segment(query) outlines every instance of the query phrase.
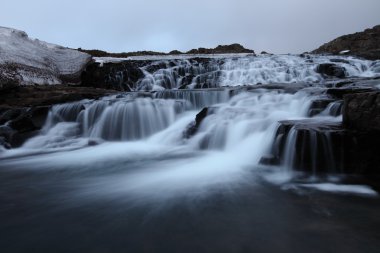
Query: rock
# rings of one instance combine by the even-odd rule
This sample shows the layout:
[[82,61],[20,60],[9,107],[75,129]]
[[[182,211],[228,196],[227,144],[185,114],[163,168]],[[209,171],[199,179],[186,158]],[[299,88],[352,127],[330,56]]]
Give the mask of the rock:
[[346,129],[340,124],[335,122],[322,122],[308,119],[309,120],[287,121],[279,122],[281,123],[276,133],[276,137],[272,146],[271,152],[263,157],[261,163],[268,165],[282,165],[294,170],[310,172],[314,174],[323,173],[355,174],[366,175],[380,175],[380,149],[378,149],[380,142],[380,131],[362,131]]
[[184,136],[184,138],[188,139],[195,135],[197,132],[202,122],[207,116],[209,112],[209,108],[207,107],[205,107],[197,114],[194,122],[190,124],[183,134]]
[[178,55],[183,54],[181,51],[175,50],[173,50],[168,53],[171,55]]
[[323,45],[311,53],[322,54],[328,53],[331,54],[339,54],[341,53],[353,55],[366,58],[366,59],[375,60],[380,59],[380,24],[370,29],[366,29],[365,31],[347,35],[342,36],[334,40]]
[[353,94],[364,93],[369,92],[374,90],[373,88],[367,87],[362,87],[358,86],[360,87],[347,87],[335,88],[331,88],[326,91],[326,94],[338,99],[343,99],[344,96],[348,94]]
[[353,129],[365,131],[380,131],[380,92],[368,92],[370,93],[351,94],[344,96],[343,122],[346,127]]
[[336,63],[341,63],[350,64],[350,62],[344,59],[330,59],[331,62]]
[[0,150],[1,152],[1,147],[3,147],[5,149],[11,149],[11,145],[5,140],[5,138],[0,136]]
[[322,64],[319,64],[317,67],[316,72],[321,74],[333,77],[342,78],[346,77],[346,72],[345,68],[337,65],[335,64],[326,63]]
[[275,165],[279,165],[280,163],[279,159],[273,155],[268,155],[261,157],[261,158],[259,162],[259,164],[264,165],[274,166]]
[[144,76],[144,74],[141,69],[141,67],[149,65],[152,62],[148,61],[125,61],[117,63],[106,63],[101,66],[99,63],[93,63],[88,66],[82,74],[81,78],[82,80],[82,85],[88,87],[93,87],[107,89],[111,89],[125,91],[131,91],[132,88],[134,88],[138,80]]
[[[97,99],[101,97],[117,93],[118,91],[95,88],[72,86],[64,85],[54,86],[48,85],[50,86],[22,86],[5,91],[0,92],[0,107],[11,109],[13,114],[16,113],[15,109],[43,106],[47,106],[86,99]],[[6,120],[5,115],[0,114],[0,124]],[[37,110],[45,110],[47,109],[40,108]],[[9,118],[10,115],[6,116]]]
[[334,102],[334,100],[333,99],[329,99],[325,98],[327,99],[322,99],[314,100],[311,105],[307,116],[312,117],[318,114],[319,114],[327,108],[330,103]]
[[0,27],[0,41],[1,45],[0,64],[0,90],[7,89],[21,85],[47,85],[67,83],[79,83],[81,73],[85,67],[91,60],[91,56],[85,53],[37,40],[30,39],[25,32],[10,28]]
[[202,48],[194,49],[191,50],[186,53],[189,54],[224,54],[235,53],[233,54],[242,53],[250,53],[254,54],[254,50],[247,49],[242,46],[242,45],[235,43],[236,44],[226,45],[220,45],[213,49]]
[[1,114],[0,115],[0,125],[2,125],[6,123],[11,120],[15,119],[21,115],[21,114],[26,112],[26,109],[24,108],[14,108],[16,109],[9,108]]

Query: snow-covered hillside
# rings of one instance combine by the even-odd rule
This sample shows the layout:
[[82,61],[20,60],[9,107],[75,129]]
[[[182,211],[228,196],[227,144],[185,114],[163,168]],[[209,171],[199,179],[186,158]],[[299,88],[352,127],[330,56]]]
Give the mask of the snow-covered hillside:
[[81,72],[86,65],[91,59],[90,55],[71,49],[41,41],[37,39],[31,39],[25,32],[10,28],[0,27],[0,89],[12,85],[19,84],[23,85],[38,84],[42,85],[49,84],[60,84],[65,81],[72,82],[79,78]]

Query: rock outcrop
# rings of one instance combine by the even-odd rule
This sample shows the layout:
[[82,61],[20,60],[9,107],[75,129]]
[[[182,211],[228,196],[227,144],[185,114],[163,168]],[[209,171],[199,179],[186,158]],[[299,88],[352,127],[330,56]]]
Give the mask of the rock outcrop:
[[66,83],[79,83],[82,71],[91,60],[91,56],[85,53],[63,47],[38,40],[30,39],[25,32],[9,28],[0,27],[0,90],[14,87],[20,85],[50,85]]
[[380,144],[380,131],[361,131],[353,129],[347,129],[339,123],[320,122],[311,120],[301,120],[299,121],[282,121],[277,131],[275,140],[270,153],[265,156],[261,159],[261,164],[274,165],[282,165],[290,169],[318,174],[323,173],[329,173],[371,175],[380,175],[380,151],[378,148]]
[[370,93],[365,93],[349,94],[344,97],[344,110],[343,119],[344,125],[351,129],[363,131],[380,131],[380,92],[368,92]]
[[324,54],[326,53],[331,54],[335,54],[344,53],[361,57],[373,60],[380,59],[380,24],[370,29],[366,29],[365,31],[347,35],[342,36],[334,40],[323,45],[317,49],[311,52],[317,54]]
[[89,54],[94,57],[105,57],[124,58],[136,56],[156,56],[160,55],[162,56],[166,55],[195,54],[231,54],[246,53],[250,53],[254,54],[254,50],[244,48],[241,44],[236,43],[229,45],[220,45],[215,48],[202,48],[192,49],[184,53],[178,50],[173,50],[168,53],[152,51],[142,51],[132,52],[112,53],[96,49],[92,50],[88,50],[80,48],[77,49],[80,51]]
[[235,43],[236,44],[226,45],[220,45],[215,48],[211,49],[203,48],[193,49],[187,52],[187,54],[217,54],[242,53],[250,53],[254,54],[254,50],[244,48],[242,45]]
[[346,72],[344,68],[345,67],[341,67],[335,64],[329,63],[322,63],[324,64],[319,64],[317,67],[316,72],[327,76],[339,78],[343,78],[346,77]]

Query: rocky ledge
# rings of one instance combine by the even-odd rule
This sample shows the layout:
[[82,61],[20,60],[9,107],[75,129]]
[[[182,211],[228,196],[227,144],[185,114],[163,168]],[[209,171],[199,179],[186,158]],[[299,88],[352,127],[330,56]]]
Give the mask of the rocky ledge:
[[0,147],[11,148],[18,147],[26,140],[36,135],[43,126],[48,113],[52,105],[82,100],[83,99],[95,99],[116,93],[117,91],[101,89],[61,85],[59,86],[21,86],[13,88],[5,92],[0,93]]

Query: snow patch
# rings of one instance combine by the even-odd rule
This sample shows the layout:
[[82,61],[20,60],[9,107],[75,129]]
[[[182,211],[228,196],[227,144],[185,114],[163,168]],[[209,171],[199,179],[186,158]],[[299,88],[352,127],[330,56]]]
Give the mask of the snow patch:
[[62,83],[62,78],[69,79],[79,77],[81,71],[91,59],[90,55],[78,51],[35,39],[30,39],[25,32],[10,28],[0,27],[0,64],[10,72],[13,70],[17,73],[18,81],[22,84],[38,84],[42,85],[49,84],[58,84]]

